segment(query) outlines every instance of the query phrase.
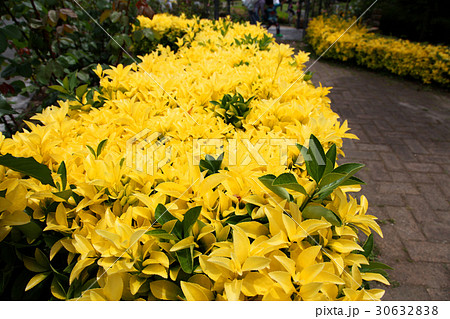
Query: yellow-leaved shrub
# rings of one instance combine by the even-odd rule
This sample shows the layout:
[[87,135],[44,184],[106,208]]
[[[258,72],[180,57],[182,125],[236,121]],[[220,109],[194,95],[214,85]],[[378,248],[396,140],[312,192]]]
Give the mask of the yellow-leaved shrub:
[[[8,139],[0,138],[0,152],[17,157],[32,157],[50,169],[54,183],[45,183],[0,165],[0,240],[28,245],[19,262],[30,272],[27,290],[43,288],[58,299],[105,300],[379,300],[385,291],[368,287],[368,281],[388,282],[381,274],[370,271],[367,249],[360,242],[360,232],[382,234],[364,196],[358,200],[347,193],[360,190],[359,180],[347,174],[349,167],[335,164],[337,154],[342,155],[343,138],[356,138],[330,107],[329,88],[317,87],[301,77],[308,55],[300,51],[295,57],[290,46],[275,43],[264,29],[247,24],[234,24],[229,21],[188,20],[176,53],[163,45],[141,58],[142,63],[94,70],[100,79],[101,93],[93,97],[104,104],[98,108],[78,108],[69,101],[62,101],[34,116],[27,129]],[[159,136],[154,158],[167,158],[160,166],[149,172],[140,151],[151,144],[148,134],[157,132]],[[223,149],[204,146],[196,156],[195,142],[199,140],[224,141]],[[223,113],[219,104],[230,97],[243,97],[243,102]],[[184,23],[180,18],[157,14],[154,19],[170,25]],[[326,164],[317,164],[310,153],[317,139],[316,151],[327,155]],[[295,141],[282,155],[279,146],[287,140]],[[300,150],[294,144],[304,145],[304,160],[299,161]],[[234,154],[225,150],[233,144],[238,149]],[[153,23],[141,17],[141,26]],[[234,110],[246,104],[248,111]],[[170,157],[163,157],[169,149]]]
[[[450,86],[450,50],[448,46],[417,43],[406,40],[383,36],[368,31],[366,27],[356,24],[350,28],[354,20],[347,20],[334,16],[327,17],[320,16],[313,19],[308,25],[306,39],[314,51],[319,55],[329,49],[324,55],[325,57],[343,61],[353,61],[359,65],[374,69],[385,70],[398,75],[411,77],[426,83],[435,83],[445,86]],[[336,44],[330,46],[337,40]]]

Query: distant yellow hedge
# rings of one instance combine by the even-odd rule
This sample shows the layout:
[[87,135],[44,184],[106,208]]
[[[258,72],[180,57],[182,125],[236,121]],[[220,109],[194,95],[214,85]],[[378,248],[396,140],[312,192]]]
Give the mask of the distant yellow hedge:
[[345,20],[335,16],[328,17],[320,16],[310,21],[306,34],[306,39],[318,56],[329,48],[335,40],[342,36],[329,50],[324,56],[330,58],[343,61],[354,61],[359,65],[374,69],[386,70],[398,75],[412,77],[426,83],[436,83],[446,86],[450,86],[450,48],[446,46],[430,45],[412,42],[405,40],[382,36],[377,34],[371,33],[363,26],[356,24],[343,35],[344,31],[349,27],[354,20]]
[[[0,165],[0,241],[18,245],[21,258],[16,262],[24,265],[27,289],[42,291],[42,297],[82,300],[377,300],[385,293],[380,289],[369,289],[369,281],[389,282],[375,268],[380,264],[369,264],[370,240],[364,245],[359,241],[360,232],[382,234],[375,217],[369,214],[367,199],[361,195],[360,201],[346,193],[360,190],[360,181],[350,175],[363,166],[334,164],[344,138],[356,138],[330,107],[329,88],[316,87],[301,77],[308,56],[302,51],[292,58],[293,50],[288,45],[276,44],[263,28],[222,21],[190,20],[176,53],[164,46],[142,57],[142,63],[94,70],[100,79],[101,92],[93,98],[105,104],[97,109],[85,102],[61,101],[33,117],[39,124],[28,123],[29,129],[8,139],[0,135],[0,154],[34,158],[52,170],[53,183],[43,184],[37,179]],[[171,151],[171,158],[152,174],[133,165],[151,132],[159,134],[158,143]],[[233,156],[228,151],[220,161],[214,153],[216,148],[202,149],[200,166],[193,161],[195,139],[217,139],[229,144],[236,141],[237,151]],[[293,145],[285,154],[287,163],[280,163],[280,146],[269,147],[270,141],[292,139],[308,148],[309,137],[321,141],[314,157],[303,147],[304,161],[298,161],[300,150]],[[156,16],[154,20],[171,25],[185,24],[178,17]],[[247,149],[254,146],[266,163],[264,166]],[[142,145],[129,152],[133,138]],[[141,26],[156,27],[141,17]],[[162,33],[171,32],[157,26]]]

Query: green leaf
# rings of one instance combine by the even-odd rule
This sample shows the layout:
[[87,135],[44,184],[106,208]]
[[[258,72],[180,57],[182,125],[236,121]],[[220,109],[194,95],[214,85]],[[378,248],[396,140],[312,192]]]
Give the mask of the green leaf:
[[155,218],[157,222],[161,225],[163,225],[169,221],[176,219],[178,219],[172,215],[163,204],[158,204],[155,210]]
[[317,194],[319,199],[323,199],[327,197],[338,187],[344,184],[347,185],[354,185],[349,183],[355,182],[353,184],[360,184],[362,181],[356,178],[351,179],[350,182],[347,182],[355,173],[364,167],[364,164],[352,163],[347,163],[349,164],[344,164],[338,167],[324,177],[319,184],[320,189]]
[[364,164],[356,163],[345,163],[347,164],[343,164],[337,167],[332,171],[333,173],[350,174],[352,175],[358,171],[365,166]]
[[102,140],[99,144],[97,148],[97,157],[99,157],[102,151],[106,145],[108,139],[103,139],[105,140]]
[[89,150],[94,156],[96,159],[97,157],[96,152],[94,150],[91,146],[87,145],[86,146]]
[[42,228],[34,221],[32,220],[28,223],[23,225],[13,226],[18,229],[26,236],[28,240],[34,240],[38,238],[42,233]]
[[277,186],[273,186],[273,181],[277,178],[275,177],[277,176],[270,174],[259,177],[259,179],[263,184],[266,187],[274,193],[280,197],[289,201],[291,201],[292,200],[292,196],[285,190],[287,189]]
[[70,74],[68,78],[69,89],[70,93],[71,91],[72,93],[76,86],[78,81],[77,80],[77,72],[74,72]]
[[67,295],[64,289],[62,284],[57,280],[56,276],[55,276],[52,281],[51,286],[51,292],[53,295],[54,296],[59,299],[64,300],[66,299],[66,295]]
[[334,212],[322,206],[316,205],[309,205],[308,204],[302,212],[302,214],[303,218],[312,219],[316,219],[320,220],[322,216],[323,217],[334,226],[341,226],[341,222],[339,218],[334,214]]
[[326,154],[326,158],[329,159],[332,164],[332,169],[334,169],[335,161],[336,163],[337,153],[337,149],[335,144],[333,144],[327,152]]
[[143,30],[142,28],[143,36],[145,36],[148,40],[152,41],[155,40],[155,35],[152,29],[150,28],[144,28]]
[[6,37],[4,33],[0,30],[0,53],[3,53],[6,49],[8,46],[7,38]]
[[383,263],[379,262],[372,261],[368,264],[370,265],[361,265],[361,269],[360,267],[361,272],[368,272],[372,271],[376,269],[392,269],[391,267]]
[[120,13],[122,12],[117,11],[113,11],[110,16],[111,22],[116,23],[120,18],[122,14]]
[[61,177],[62,186],[62,190],[65,190],[67,183],[67,172],[66,168],[65,163],[66,162],[62,161],[59,167],[57,172]]
[[47,87],[51,88],[49,89],[55,90],[64,94],[66,94],[71,93],[67,91],[63,86],[57,85],[52,85]]
[[29,176],[34,178],[38,180],[43,184],[50,185],[56,187],[52,178],[50,169],[45,165],[38,162],[33,158],[31,157],[26,158],[22,157],[15,157],[9,154],[0,155],[0,164],[13,170]]
[[175,253],[183,271],[188,274],[191,274],[193,271],[193,246],[191,246],[191,247],[177,251]]
[[307,170],[310,176],[318,183],[322,177],[325,170],[326,164],[326,157],[323,149],[321,144],[317,138],[311,133],[309,147],[307,153],[308,156],[305,159],[307,166]]
[[54,192],[53,194],[67,201],[73,194],[72,190],[70,189],[66,190],[65,190],[58,192]]
[[369,256],[372,252],[374,245],[373,234],[370,234],[364,244],[362,248],[365,250],[362,253],[367,259]]
[[145,233],[154,237],[155,237],[168,240],[177,240],[177,238],[173,235],[169,233],[162,229],[154,229],[147,232]]
[[80,86],[76,89],[76,94],[77,98],[81,101],[85,92],[87,91],[88,85],[89,84],[85,84]]
[[12,24],[4,27],[2,30],[8,39],[20,39],[22,35],[19,28],[16,25]]
[[140,28],[139,30],[134,31],[132,35],[132,39],[136,42],[138,42],[142,40],[143,36],[143,32]]
[[183,238],[190,236],[190,233],[193,226],[197,220],[200,214],[202,207],[203,206],[197,206],[190,209],[184,214],[184,218],[182,222],[183,230]]
[[4,97],[0,92],[0,116],[7,114],[13,114],[18,113],[12,109],[11,105]]
[[290,173],[284,173],[280,175],[274,180],[273,181],[272,186],[278,186],[296,191],[308,196],[308,194],[302,185],[299,184],[296,179],[294,175]]

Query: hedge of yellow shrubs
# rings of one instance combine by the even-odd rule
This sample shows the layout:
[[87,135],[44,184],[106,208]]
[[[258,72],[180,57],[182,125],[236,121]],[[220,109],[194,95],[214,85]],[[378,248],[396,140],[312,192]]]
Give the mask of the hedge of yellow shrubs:
[[352,24],[354,20],[345,20],[336,16],[325,17],[321,16],[315,18],[309,23],[306,35],[306,39],[316,53],[320,55],[327,49],[342,35],[340,39],[325,53],[324,57],[332,58],[338,60],[355,62],[359,65],[374,69],[379,69],[388,71],[398,75],[411,77],[426,83],[435,83],[445,86],[450,86],[450,48],[446,46],[417,43],[406,40],[388,37],[368,32],[367,28],[359,24],[355,24],[343,35],[344,31]]
[[[80,300],[379,300],[385,292],[381,289],[369,289],[369,281],[389,283],[369,260],[372,232],[381,233],[374,216],[370,215],[366,198],[357,199],[347,193],[359,191],[362,182],[351,175],[363,165],[337,166],[335,161],[345,138],[356,138],[330,107],[329,88],[317,87],[301,77],[308,55],[300,51],[295,57],[290,46],[275,43],[263,28],[246,24],[234,24],[229,21],[190,20],[157,14],[153,21],[141,18],[141,28],[158,28],[161,33],[180,27],[187,33],[177,40],[177,53],[162,45],[141,58],[141,63],[94,70],[100,79],[101,92],[93,98],[103,106],[93,108],[88,102],[62,101],[34,116],[27,129],[9,139],[0,138],[2,161],[10,154],[18,161],[31,157],[48,167],[51,173],[50,181],[15,166],[0,166],[0,245],[16,245],[9,258],[16,258],[23,269],[27,292],[41,291],[41,297]],[[171,152],[170,160],[154,172],[136,168],[133,155],[139,160],[139,149],[129,152],[133,138],[140,142],[151,132],[157,132],[161,148]],[[195,163],[195,139],[218,139],[225,142],[224,150],[234,142],[237,146],[234,160],[226,150],[221,157],[213,146],[201,148],[200,165]],[[287,148],[285,164],[280,161],[280,145],[270,146],[270,141],[292,139],[300,145]],[[261,163],[248,151],[253,145],[265,163]],[[361,232],[370,237],[364,245],[360,241]],[[317,162],[319,156],[326,161],[326,166]]]

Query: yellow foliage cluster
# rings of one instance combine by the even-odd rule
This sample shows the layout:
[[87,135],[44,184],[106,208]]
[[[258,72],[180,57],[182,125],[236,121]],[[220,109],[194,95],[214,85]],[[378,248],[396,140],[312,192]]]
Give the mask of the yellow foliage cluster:
[[[330,108],[329,89],[315,86],[301,77],[308,55],[302,52],[293,57],[293,51],[289,46],[272,42],[267,50],[259,50],[257,43],[237,45],[235,41],[247,33],[258,39],[269,35],[261,28],[245,24],[232,24],[228,21],[189,20],[190,25],[176,53],[162,46],[141,58],[142,63],[94,70],[100,78],[101,98],[106,101],[101,108],[72,108],[70,101],[59,101],[59,105],[48,108],[33,118],[38,124],[28,123],[29,129],[8,139],[0,138],[0,152],[20,157],[32,157],[51,168],[56,188],[1,166],[0,173],[0,241],[11,235],[17,225],[43,225],[43,233],[56,238],[34,256],[24,258],[26,268],[37,273],[29,283],[27,289],[32,289],[52,273],[50,265],[62,255],[69,278],[67,288],[55,276],[51,286],[52,294],[59,299],[112,300],[379,300],[385,291],[365,288],[368,281],[389,282],[379,273],[360,270],[368,261],[362,252],[357,231],[382,233],[373,216],[368,214],[368,203],[363,195],[359,201],[346,193],[359,190],[359,186],[340,186],[320,204],[338,216],[343,224],[335,225],[326,219],[304,218],[301,209],[308,195],[292,191],[292,200],[283,199],[265,187],[258,178],[267,174],[292,173],[310,195],[318,185],[308,176],[304,163],[297,163],[298,149],[290,147],[286,155],[287,163],[280,163],[279,147],[269,147],[269,140],[291,139],[306,145],[311,133],[317,137],[326,151],[335,143],[340,155],[343,138],[355,138]],[[150,130],[166,138],[165,148],[171,150],[170,161],[152,173],[128,164],[129,143]],[[194,163],[194,139],[236,140],[237,149],[235,165],[226,151],[220,169],[212,175]],[[217,117],[211,101],[239,92],[245,99],[254,98],[250,104],[250,112],[239,129]],[[140,17],[142,25],[186,25],[183,19],[157,14],[153,21]],[[67,183],[57,172],[64,160],[67,173]],[[255,153],[247,152],[253,145],[266,163],[257,162]],[[202,152],[215,155],[215,149],[205,147]]]
[[424,83],[436,83],[446,86],[450,85],[450,48],[446,46],[416,43],[406,40],[383,36],[369,32],[366,27],[356,24],[348,29],[354,20],[345,20],[336,16],[326,17],[320,16],[315,18],[309,23],[307,31],[307,40],[317,54],[321,54],[326,50],[339,38],[339,39],[323,56],[343,61],[351,60],[362,66],[372,69],[382,69],[403,76],[409,76],[420,80]]

